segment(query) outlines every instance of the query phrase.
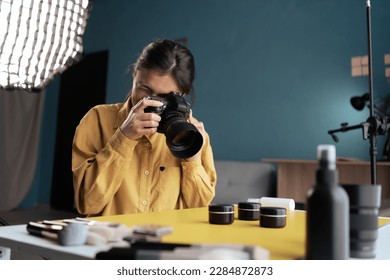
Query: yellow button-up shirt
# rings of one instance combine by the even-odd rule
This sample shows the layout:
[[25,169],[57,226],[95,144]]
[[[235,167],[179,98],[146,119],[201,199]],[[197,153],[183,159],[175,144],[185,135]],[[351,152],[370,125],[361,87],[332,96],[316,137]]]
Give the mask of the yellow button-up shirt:
[[74,136],[72,154],[72,167],[76,206],[79,213],[90,216],[103,215],[113,215],[129,213],[167,210],[207,206],[215,196],[216,174],[209,137],[206,133],[200,159],[188,162],[174,157],[167,146],[165,136],[160,133],[156,133],[149,137],[144,136],[137,140],[128,139],[119,128],[127,116],[130,110],[128,102],[106,105],[99,105],[91,109],[83,118],[77,128]]

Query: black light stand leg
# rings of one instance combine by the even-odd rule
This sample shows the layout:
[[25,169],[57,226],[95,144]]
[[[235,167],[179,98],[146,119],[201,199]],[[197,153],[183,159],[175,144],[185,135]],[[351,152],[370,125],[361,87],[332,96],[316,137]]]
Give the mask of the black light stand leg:
[[[368,46],[368,63],[369,85],[370,107],[370,118],[372,118],[374,113],[374,103],[373,82],[372,59],[372,49],[371,26],[371,4],[370,0],[366,0],[366,10],[367,24]],[[375,131],[371,129],[369,137],[370,141],[370,155],[371,177],[371,184],[376,184],[377,178],[376,164],[377,148],[377,138],[376,140],[377,132],[375,128]]]
[[[384,146],[383,154],[383,158],[387,161],[389,161],[390,159],[390,135],[388,135]],[[386,133],[389,134],[389,132]]]

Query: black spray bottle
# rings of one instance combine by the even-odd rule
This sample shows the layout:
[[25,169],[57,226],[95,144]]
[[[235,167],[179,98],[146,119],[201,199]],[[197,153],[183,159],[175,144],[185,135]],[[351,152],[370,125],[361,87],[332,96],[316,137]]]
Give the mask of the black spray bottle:
[[319,145],[317,148],[317,158],[319,162],[319,167],[316,174],[316,183],[314,187],[309,190],[307,198],[306,242],[306,259],[311,260],[340,260],[349,258],[349,201],[347,193],[338,185],[338,172],[336,168],[336,154],[334,145]]

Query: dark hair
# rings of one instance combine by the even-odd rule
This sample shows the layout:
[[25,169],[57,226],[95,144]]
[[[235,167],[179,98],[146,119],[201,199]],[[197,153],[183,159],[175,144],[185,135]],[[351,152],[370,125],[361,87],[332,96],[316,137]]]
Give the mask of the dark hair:
[[195,76],[195,67],[194,58],[189,49],[172,40],[166,39],[159,39],[154,41],[145,47],[133,67],[133,77],[137,70],[145,69],[149,69],[157,71],[163,74],[171,74],[173,78],[177,83],[183,94],[189,94],[193,104],[195,95],[193,84]]

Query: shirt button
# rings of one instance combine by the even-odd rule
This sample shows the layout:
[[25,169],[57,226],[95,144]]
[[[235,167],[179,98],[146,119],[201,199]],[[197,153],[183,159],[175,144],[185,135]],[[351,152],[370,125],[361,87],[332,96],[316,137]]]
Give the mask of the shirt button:
[[148,147],[150,147],[150,143],[146,143],[145,146],[146,147],[150,148]]
[[145,200],[143,200],[142,203],[145,207],[147,205],[147,201]]
[[146,176],[149,175],[150,172],[147,170],[145,170],[144,173]]
[[185,166],[183,166],[183,170],[186,170],[188,168]]

